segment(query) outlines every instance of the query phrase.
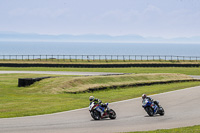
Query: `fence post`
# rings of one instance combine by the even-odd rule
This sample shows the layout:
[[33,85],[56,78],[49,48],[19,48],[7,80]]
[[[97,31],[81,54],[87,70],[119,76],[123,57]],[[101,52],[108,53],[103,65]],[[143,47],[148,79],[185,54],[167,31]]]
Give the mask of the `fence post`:
[[63,55],[63,60],[65,63],[65,55]]
[[72,62],[71,58],[71,54],[70,56],[69,54],[70,62]]
[[87,60],[89,63],[89,56],[87,54]]

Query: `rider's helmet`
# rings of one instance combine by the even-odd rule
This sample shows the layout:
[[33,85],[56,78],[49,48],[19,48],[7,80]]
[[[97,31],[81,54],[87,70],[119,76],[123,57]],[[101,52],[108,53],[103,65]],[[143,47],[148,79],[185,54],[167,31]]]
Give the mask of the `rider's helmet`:
[[142,99],[145,99],[147,97],[146,94],[143,94],[142,97]]
[[93,101],[94,97],[95,96],[90,96],[89,99],[91,101]]

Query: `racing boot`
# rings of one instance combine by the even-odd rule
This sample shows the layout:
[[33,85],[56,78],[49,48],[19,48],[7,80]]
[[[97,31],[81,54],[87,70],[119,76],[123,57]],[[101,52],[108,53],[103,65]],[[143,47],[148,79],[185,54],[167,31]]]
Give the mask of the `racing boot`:
[[160,108],[159,101],[154,101],[154,105],[155,103],[158,107],[159,108]]
[[102,114],[101,112],[101,120],[105,115],[104,111]]
[[99,111],[101,115],[101,120],[103,118],[104,112],[99,108],[97,108],[97,111]]

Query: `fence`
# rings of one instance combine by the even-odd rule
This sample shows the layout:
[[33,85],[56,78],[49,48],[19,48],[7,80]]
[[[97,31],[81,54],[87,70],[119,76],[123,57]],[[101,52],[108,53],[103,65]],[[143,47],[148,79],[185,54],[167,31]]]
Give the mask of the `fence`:
[[24,61],[53,61],[72,62],[93,62],[97,61],[101,62],[104,61],[109,62],[109,61],[113,62],[124,61],[124,62],[128,61],[132,62],[130,61],[191,61],[196,62],[200,61],[200,56],[182,56],[164,55],[0,55],[0,60],[3,61]]

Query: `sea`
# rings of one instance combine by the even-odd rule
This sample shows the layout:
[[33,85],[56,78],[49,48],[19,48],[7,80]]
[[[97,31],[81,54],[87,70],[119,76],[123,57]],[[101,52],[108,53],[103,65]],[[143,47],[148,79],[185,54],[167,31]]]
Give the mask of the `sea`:
[[87,42],[0,42],[0,55],[164,55],[185,56],[200,56],[200,43],[198,44],[194,44],[186,43],[182,44],[172,43],[107,43]]

